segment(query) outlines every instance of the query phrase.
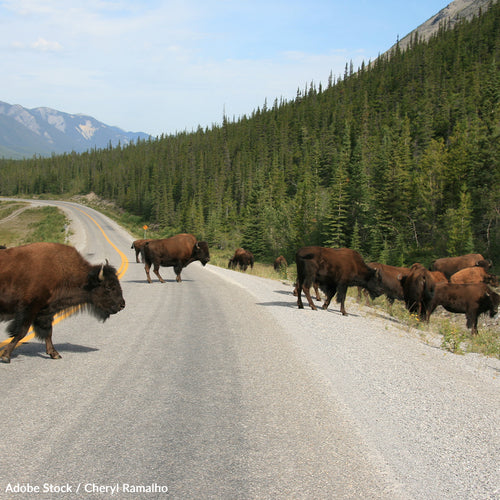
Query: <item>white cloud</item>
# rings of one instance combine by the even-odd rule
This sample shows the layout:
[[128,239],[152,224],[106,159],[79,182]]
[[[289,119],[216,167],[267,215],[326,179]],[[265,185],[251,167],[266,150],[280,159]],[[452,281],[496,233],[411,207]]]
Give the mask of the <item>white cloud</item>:
[[62,50],[63,46],[59,42],[55,41],[48,41],[41,37],[39,37],[36,41],[29,43],[19,42],[21,41],[15,41],[11,43],[11,48],[18,50],[31,50],[43,52],[57,52]]
[[62,45],[58,42],[52,41],[48,41],[40,37],[34,42],[30,45],[33,49],[46,52],[51,51],[57,51],[62,50]]

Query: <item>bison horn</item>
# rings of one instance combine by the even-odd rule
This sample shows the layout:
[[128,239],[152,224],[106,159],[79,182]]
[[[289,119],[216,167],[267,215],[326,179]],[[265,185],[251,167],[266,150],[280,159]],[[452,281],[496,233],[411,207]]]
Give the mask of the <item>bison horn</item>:
[[99,281],[103,281],[104,277],[103,269],[104,265],[102,265],[98,276]]

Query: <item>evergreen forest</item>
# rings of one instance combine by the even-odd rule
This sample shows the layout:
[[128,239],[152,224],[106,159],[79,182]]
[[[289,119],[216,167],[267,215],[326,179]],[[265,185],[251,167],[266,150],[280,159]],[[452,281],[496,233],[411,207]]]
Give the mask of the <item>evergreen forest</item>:
[[498,268],[500,256],[500,2],[471,20],[442,27],[428,42],[415,35],[406,51],[397,46],[390,52],[356,69],[347,62],[344,74],[330,77],[325,85],[310,83],[290,101],[276,99],[240,118],[223,116],[221,123],[205,129],[151,138],[131,145],[23,160],[0,160],[0,195],[11,196],[96,194],[115,203],[136,220],[138,229],[147,223],[157,237],[167,237],[180,232],[191,232],[214,248],[232,249],[242,245],[263,261],[271,261],[281,253],[292,263],[296,249],[307,244],[358,249],[365,259],[397,265],[429,264],[434,258],[479,251]]

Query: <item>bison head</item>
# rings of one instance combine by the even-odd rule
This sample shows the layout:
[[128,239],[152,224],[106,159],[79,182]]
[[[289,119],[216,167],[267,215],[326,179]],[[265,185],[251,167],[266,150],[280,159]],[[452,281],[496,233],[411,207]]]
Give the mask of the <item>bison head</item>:
[[89,294],[90,298],[88,305],[91,312],[99,319],[104,321],[112,314],[119,313],[125,306],[125,302],[122,294],[122,290],[114,267],[110,265],[106,261],[106,264],[101,266],[93,266],[88,275],[87,283],[85,289]]
[[487,273],[484,279],[484,283],[491,285],[489,286],[498,287],[499,285],[499,281],[497,276],[489,273]]
[[210,259],[208,243],[204,241],[199,241],[194,245],[192,256],[193,260],[199,260],[204,267],[208,263]]
[[385,290],[382,283],[382,278],[380,270],[368,266],[369,270],[368,278],[366,284],[365,288],[369,293],[371,299],[373,300],[383,294]]
[[491,318],[495,317],[498,313],[498,309],[500,302],[500,295],[494,291],[489,289],[488,294],[491,301],[490,314]]

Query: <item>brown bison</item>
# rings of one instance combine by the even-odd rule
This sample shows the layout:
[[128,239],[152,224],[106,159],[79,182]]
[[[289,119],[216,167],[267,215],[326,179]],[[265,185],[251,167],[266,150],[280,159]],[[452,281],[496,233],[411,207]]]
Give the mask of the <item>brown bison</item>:
[[429,306],[429,315],[440,305],[450,312],[466,314],[467,328],[471,329],[471,334],[477,334],[477,324],[478,318],[481,314],[489,312],[492,318],[498,313],[498,308],[500,301],[500,296],[483,283],[464,284],[448,283],[440,283],[436,285],[434,295]]
[[432,271],[441,271],[446,277],[449,280],[452,275],[463,268],[477,266],[484,267],[487,271],[491,266],[491,262],[485,260],[481,254],[467,254],[467,255],[452,257],[441,258],[436,260],[431,264],[430,269]]
[[411,265],[410,272],[405,276],[401,276],[400,279],[403,290],[403,294],[406,307],[410,313],[416,313],[421,320],[428,321],[430,304],[433,297],[436,284],[429,270],[418,263]]
[[439,271],[430,271],[430,274],[436,284],[437,283],[447,282],[449,281],[448,279],[443,272]]
[[483,267],[468,267],[461,270],[453,274],[450,278],[450,282],[459,284],[474,283],[484,283],[496,287],[499,285],[498,277],[493,274],[488,273]]
[[148,282],[151,283],[150,272],[151,265],[160,282],[165,282],[159,273],[160,266],[167,267],[173,267],[176,275],[176,281],[181,283],[181,272],[184,267],[195,261],[200,261],[204,267],[210,259],[208,244],[203,241],[198,241],[193,234],[182,233],[166,239],[161,239],[153,240],[145,244],[143,251],[145,266],[145,270]]
[[[395,266],[374,262],[369,262],[368,266],[374,269],[378,270],[381,288],[383,289],[383,294],[386,296],[391,308],[395,300],[404,300],[403,288],[400,279],[400,277],[408,275],[410,271],[409,268]],[[365,289],[364,292],[367,306],[368,305],[369,295]],[[358,301],[361,297],[361,287],[358,287]]]
[[37,337],[45,341],[47,354],[55,360],[61,357],[52,344],[52,325],[55,314],[65,309],[76,306],[82,306],[99,319],[105,321],[109,316],[122,310],[125,306],[121,288],[115,268],[108,264],[100,265],[91,265],[73,247],[55,243],[35,243],[7,249],[0,252],[0,320],[11,321],[7,329],[12,339],[1,355],[3,362],[10,362],[11,354],[18,343],[27,333],[31,324]]
[[345,299],[348,286],[360,286],[368,290],[372,298],[381,295],[383,291],[380,285],[378,272],[366,264],[358,252],[347,248],[341,248],[335,249],[316,246],[310,246],[299,249],[296,254],[297,274],[297,304],[299,308],[303,308],[301,294],[303,290],[311,309],[316,309],[310,295],[310,287],[316,282],[326,296],[322,309],[327,309],[334,295],[337,294],[337,301],[340,305],[341,314],[347,315],[345,308]]
[[[153,240],[151,239],[138,239],[134,241],[133,242],[131,248],[135,250],[135,252],[136,262],[139,263],[140,262],[139,258],[139,254],[141,254],[144,247],[146,243],[147,243]],[[144,261],[143,257],[141,261]]]
[[286,269],[288,265],[288,264],[284,256],[281,255],[275,259],[274,264],[273,266],[275,271],[278,272],[283,269]]
[[252,269],[254,265],[254,258],[253,254],[249,251],[242,248],[237,248],[233,256],[228,263],[228,268],[235,269],[239,266],[242,271],[246,271],[249,265]]

